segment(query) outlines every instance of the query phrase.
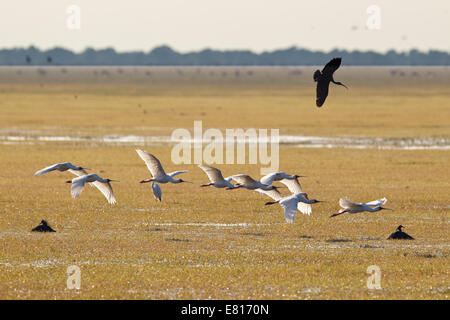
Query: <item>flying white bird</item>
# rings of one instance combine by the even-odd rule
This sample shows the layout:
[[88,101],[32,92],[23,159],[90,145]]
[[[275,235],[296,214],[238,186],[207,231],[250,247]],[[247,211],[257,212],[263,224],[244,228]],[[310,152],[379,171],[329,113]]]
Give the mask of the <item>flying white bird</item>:
[[262,182],[255,180],[248,175],[244,174],[237,174],[239,175],[234,175],[230,177],[238,183],[234,185],[234,188],[226,188],[229,189],[244,188],[250,190],[255,190],[259,189],[263,191],[269,191],[274,189],[281,188],[281,187],[271,185],[262,183]]
[[366,203],[357,203],[353,202],[347,198],[341,198],[339,201],[339,205],[343,208],[339,210],[339,213],[333,214],[329,218],[334,217],[342,214],[347,213],[353,214],[361,212],[376,212],[382,210],[394,210],[388,208],[382,207],[387,201],[386,197],[381,199],[376,200]]
[[[275,172],[267,175],[261,178],[261,183],[269,185],[276,181],[280,182],[286,186],[292,194],[296,194],[303,193],[300,183],[297,178],[303,177],[307,176],[295,175],[290,175],[283,172]],[[310,215],[312,213],[312,209],[311,204],[302,202],[298,202],[298,210],[304,214]],[[265,193],[270,197],[275,200],[279,200],[283,196],[276,197],[272,197],[277,194],[273,193]]]
[[118,182],[117,180],[105,179],[102,178],[96,174],[90,174],[81,176],[65,182],[72,184],[71,189],[71,193],[73,198],[79,197],[86,183],[90,183],[100,190],[110,204],[115,204],[116,200],[110,182],[114,181]]
[[207,175],[210,181],[210,183],[201,185],[201,187],[213,186],[217,188],[228,188],[232,189],[236,187],[231,183],[232,177],[230,177],[224,178],[220,170],[214,167],[209,166],[205,165],[198,165],[200,169],[202,169]]
[[300,183],[298,182],[298,178],[302,177],[306,177],[307,176],[295,175],[290,175],[283,172],[274,172],[267,175],[266,175],[260,179],[260,182],[264,184],[271,185],[274,181],[279,181],[285,184],[289,188],[292,193],[296,193],[288,186],[292,185],[292,188],[296,188],[297,190],[301,189]]
[[320,201],[315,199],[309,200],[306,193],[297,193],[280,199],[275,201],[270,202],[266,202],[265,205],[272,205],[276,203],[280,204],[284,210],[285,219],[289,223],[293,223],[295,217],[297,212],[298,204],[300,202],[310,204],[317,203],[325,201]]
[[181,180],[183,179],[174,179],[173,177],[180,174],[188,172],[186,171],[177,171],[166,174],[159,160],[153,155],[145,151],[137,149],[136,151],[145,163],[148,169],[152,173],[153,178],[140,181],[140,183],[146,183],[154,181],[160,183],[176,183],[187,182],[192,183],[192,182]]
[[69,162],[64,162],[66,163],[60,163],[49,166],[41,170],[37,171],[34,175],[36,176],[40,175],[56,170],[63,172],[68,170],[70,172],[78,176],[83,176],[89,174],[84,170],[88,168],[85,168],[73,165]]
[[160,187],[156,182],[152,182],[151,188],[152,186],[152,191],[156,200],[162,201],[162,191]]

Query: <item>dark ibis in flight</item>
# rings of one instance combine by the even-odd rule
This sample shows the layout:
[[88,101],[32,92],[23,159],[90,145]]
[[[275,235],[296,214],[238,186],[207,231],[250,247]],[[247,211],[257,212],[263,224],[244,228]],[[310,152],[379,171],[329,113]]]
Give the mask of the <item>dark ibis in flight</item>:
[[333,75],[336,70],[340,67],[342,58],[335,58],[328,62],[325,66],[322,71],[318,70],[315,71],[313,77],[315,82],[317,82],[316,97],[316,103],[317,107],[321,107],[324,103],[328,95],[329,87],[330,82],[339,85],[343,86],[348,89],[345,85],[340,82],[334,81]]

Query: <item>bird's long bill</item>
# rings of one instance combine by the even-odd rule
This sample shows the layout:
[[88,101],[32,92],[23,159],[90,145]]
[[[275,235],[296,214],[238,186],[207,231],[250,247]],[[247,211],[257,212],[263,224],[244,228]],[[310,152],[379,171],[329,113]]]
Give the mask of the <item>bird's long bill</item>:
[[151,179],[147,179],[149,180],[141,180],[140,183],[146,183],[154,181]]
[[324,203],[329,201],[316,200],[318,204],[319,203]]
[[66,181],[64,182],[66,183],[72,183],[72,180],[68,180]]
[[342,213],[336,213],[334,214],[333,214],[329,217],[331,218],[339,215]]
[[346,88],[348,91],[348,87],[345,85],[341,83],[340,84]]
[[189,181],[187,181],[183,180],[183,182],[189,183],[193,184],[193,182]]
[[381,207],[382,209],[387,210],[394,211],[394,209],[383,207]]

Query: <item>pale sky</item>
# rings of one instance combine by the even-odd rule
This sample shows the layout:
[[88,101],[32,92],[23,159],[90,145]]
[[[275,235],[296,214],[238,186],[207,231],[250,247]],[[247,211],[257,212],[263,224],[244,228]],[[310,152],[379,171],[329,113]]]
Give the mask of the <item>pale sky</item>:
[[[0,48],[25,47],[33,45],[45,50],[59,45],[79,52],[88,47],[98,48],[112,47],[119,51],[142,50],[146,52],[158,45],[166,44],[181,52],[210,48],[215,49],[247,49],[258,52],[295,46],[311,49],[329,50],[334,48],[385,51],[391,49],[402,51],[414,48],[421,50],[437,49],[450,51],[450,0],[343,0],[339,1],[309,0],[154,0],[2,0],[0,4]],[[365,12],[371,4],[380,7],[380,30],[369,30],[365,24],[370,15]],[[80,30],[71,30],[66,26],[69,15],[66,11],[67,7],[74,4],[80,7]]]

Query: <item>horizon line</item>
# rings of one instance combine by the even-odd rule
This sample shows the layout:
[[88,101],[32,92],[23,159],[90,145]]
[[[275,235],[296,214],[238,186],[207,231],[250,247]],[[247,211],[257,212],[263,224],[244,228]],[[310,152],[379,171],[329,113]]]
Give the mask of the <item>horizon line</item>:
[[313,49],[294,45],[272,49],[258,51],[250,49],[215,49],[211,47],[205,47],[201,49],[194,49],[186,51],[180,51],[167,44],[163,44],[157,45],[150,49],[139,49],[119,50],[112,46],[101,47],[87,46],[81,50],[72,49],[64,46],[56,45],[47,49],[39,47],[33,44],[28,45],[28,46],[0,47],[0,51],[7,50],[21,50],[19,49],[28,50],[33,48],[43,52],[59,49],[70,51],[76,54],[80,54],[89,50],[99,51],[108,50],[113,50],[119,54],[138,52],[149,53],[158,48],[166,47],[177,53],[182,54],[196,53],[204,51],[227,52],[250,52],[254,54],[259,55],[266,53],[286,50],[291,49],[303,50],[312,52],[325,53],[330,53],[334,51],[360,52],[365,53],[369,52],[384,55],[390,52],[394,52],[398,54],[404,54],[409,53],[412,51],[416,51],[422,53],[438,52],[450,54],[450,50],[430,48],[423,50],[414,47],[404,50],[399,50],[392,48],[384,51],[380,51],[373,49],[362,49],[336,48],[327,50],[321,49]]

